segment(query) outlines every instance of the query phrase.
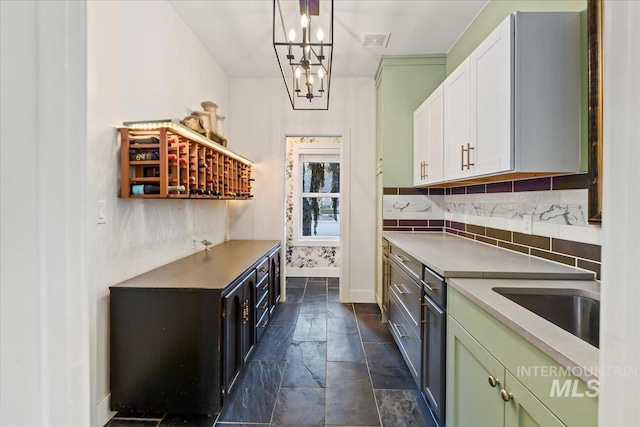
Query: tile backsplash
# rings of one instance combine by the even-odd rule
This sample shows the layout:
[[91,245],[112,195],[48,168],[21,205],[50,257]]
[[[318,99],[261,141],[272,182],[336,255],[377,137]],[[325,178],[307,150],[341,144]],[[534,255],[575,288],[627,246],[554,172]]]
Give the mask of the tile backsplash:
[[[552,177],[547,177],[443,188],[384,188],[383,199],[383,230],[388,231],[444,231],[489,244],[593,271],[600,275],[600,255],[601,227],[589,225],[587,219],[587,177],[585,173]],[[532,234],[526,233],[523,218],[526,214],[532,217]]]

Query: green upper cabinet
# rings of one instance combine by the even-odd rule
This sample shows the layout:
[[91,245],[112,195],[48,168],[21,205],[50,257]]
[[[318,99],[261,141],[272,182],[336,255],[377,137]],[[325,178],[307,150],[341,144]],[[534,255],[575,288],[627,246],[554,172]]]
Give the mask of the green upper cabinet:
[[413,55],[409,56],[383,56],[376,75],[377,98],[377,161],[383,165],[383,187],[413,187],[413,113],[444,80],[446,71],[446,55]]

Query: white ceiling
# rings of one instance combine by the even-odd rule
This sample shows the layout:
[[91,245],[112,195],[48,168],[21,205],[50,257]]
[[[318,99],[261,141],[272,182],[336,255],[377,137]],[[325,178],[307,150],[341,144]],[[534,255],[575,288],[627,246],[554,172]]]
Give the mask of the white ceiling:
[[[334,0],[334,52],[332,73],[334,77],[374,77],[381,55],[422,54],[447,53],[460,35],[489,0]],[[256,78],[281,76],[272,43],[272,22],[273,2],[269,0],[170,0],[172,5],[208,49],[230,77]],[[366,33],[392,33],[387,47],[362,47],[362,36]]]

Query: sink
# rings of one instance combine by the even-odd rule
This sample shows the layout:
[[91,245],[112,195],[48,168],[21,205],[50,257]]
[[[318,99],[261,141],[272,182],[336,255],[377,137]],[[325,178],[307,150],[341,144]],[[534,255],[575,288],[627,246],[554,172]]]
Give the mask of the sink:
[[599,294],[592,292],[578,289],[542,288],[509,288],[495,287],[494,291],[565,330],[599,349],[599,321],[600,307]]

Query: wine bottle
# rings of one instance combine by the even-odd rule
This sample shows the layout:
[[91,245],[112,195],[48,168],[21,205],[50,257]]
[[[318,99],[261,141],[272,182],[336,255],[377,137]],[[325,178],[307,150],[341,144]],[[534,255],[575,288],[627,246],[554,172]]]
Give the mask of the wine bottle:
[[[160,194],[160,186],[156,185],[148,184],[132,184],[131,187],[131,194],[135,195],[150,194]],[[168,192],[181,192],[185,191],[185,187],[181,185],[177,185],[175,186],[168,186]]]
[[140,161],[155,160],[159,160],[159,150],[148,150],[130,149],[129,151],[130,157],[130,161]]
[[139,136],[131,136],[129,137],[130,143],[135,144],[150,144],[159,143],[160,139],[154,136],[145,136],[141,135]]

